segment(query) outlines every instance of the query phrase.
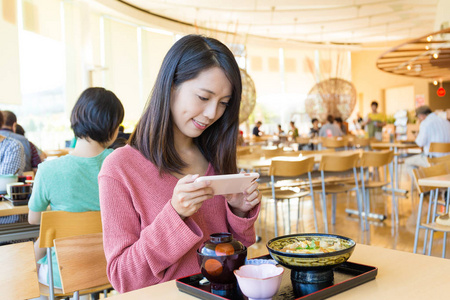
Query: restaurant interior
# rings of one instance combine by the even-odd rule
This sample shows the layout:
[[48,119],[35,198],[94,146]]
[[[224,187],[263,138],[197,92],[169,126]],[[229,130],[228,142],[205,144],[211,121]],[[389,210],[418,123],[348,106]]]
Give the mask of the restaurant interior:
[[[432,114],[450,123],[450,0],[345,0],[341,1],[267,0],[222,1],[184,0],[0,0],[0,36],[3,41],[0,59],[0,111],[13,111],[27,138],[43,153],[42,161],[59,159],[73,151],[74,134],[71,128],[71,112],[80,94],[88,87],[103,87],[114,92],[124,106],[123,129],[128,139],[146,107],[164,57],[174,43],[190,33],[216,38],[230,49],[239,67],[242,80],[242,96],[239,114],[239,131],[236,157],[239,172],[257,173],[261,202],[255,228],[256,242],[245,250],[247,259],[275,260],[285,272],[272,296],[251,296],[237,274],[230,277],[241,286],[237,294],[213,291],[215,277],[208,278],[205,263],[199,262],[203,274],[164,282],[137,290],[119,293],[108,280],[102,241],[102,225],[99,212],[75,217],[60,215],[68,228],[60,232],[42,225],[31,225],[26,222],[2,225],[1,217],[28,214],[27,199],[14,202],[3,178],[13,174],[0,174],[0,241],[0,274],[0,299],[77,299],[80,293],[86,299],[116,298],[121,299],[321,299],[420,299],[427,297],[446,299],[440,291],[447,286],[450,251],[446,246],[450,225],[448,211],[450,188],[450,131],[444,132],[448,138],[423,145],[416,141],[423,121],[419,107],[427,106]],[[351,243],[335,263],[330,261],[330,253],[316,256],[315,265],[298,266],[295,253],[285,257],[274,249],[277,240],[289,235],[299,243],[307,236],[340,238]],[[63,287],[55,290],[38,282],[36,264],[32,242],[40,237],[39,248],[56,249]],[[308,284],[309,292],[295,285],[297,277],[324,274],[328,264],[327,274],[335,274],[330,285]],[[14,178],[32,186],[36,172],[30,171]],[[428,166],[411,167],[409,158],[423,156]],[[340,132],[312,130],[314,119],[321,127],[336,126]],[[383,115],[379,121],[372,121],[373,114]],[[202,287],[207,277],[212,286]],[[310,257],[299,255],[309,264]],[[219,264],[221,272],[229,266]]]

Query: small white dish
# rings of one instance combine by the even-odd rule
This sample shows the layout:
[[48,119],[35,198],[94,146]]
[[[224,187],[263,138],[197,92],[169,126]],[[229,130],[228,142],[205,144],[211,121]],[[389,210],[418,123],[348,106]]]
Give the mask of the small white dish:
[[259,265],[243,265],[238,270],[234,270],[234,273],[237,279],[240,288],[243,294],[248,297],[249,300],[270,300],[277,292],[280,287],[284,271],[284,267],[278,267],[272,264],[261,264]]
[[277,262],[275,260],[271,259],[246,259],[245,265],[253,265],[268,264],[277,265]]

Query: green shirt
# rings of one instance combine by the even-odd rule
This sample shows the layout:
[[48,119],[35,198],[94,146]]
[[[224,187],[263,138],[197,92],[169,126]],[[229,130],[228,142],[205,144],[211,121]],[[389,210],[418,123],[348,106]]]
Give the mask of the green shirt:
[[[49,205],[54,210],[73,212],[96,211],[100,210],[99,197],[98,177],[103,161],[114,150],[110,149],[106,149],[97,156],[88,158],[68,155],[39,164],[34,183],[31,197],[28,205],[30,210],[36,212],[45,211]],[[52,261],[55,286],[61,287],[61,282],[55,252],[53,248],[52,253]],[[47,263],[47,258],[46,256],[37,262],[41,264]]]

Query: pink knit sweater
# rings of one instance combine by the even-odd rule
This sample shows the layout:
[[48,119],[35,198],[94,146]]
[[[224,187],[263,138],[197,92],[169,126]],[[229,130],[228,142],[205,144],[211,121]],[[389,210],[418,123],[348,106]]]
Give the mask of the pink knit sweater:
[[[178,179],[171,175],[159,176],[158,169],[135,149],[128,145],[116,150],[105,159],[99,177],[100,200],[108,278],[115,289],[122,293],[200,272],[196,252],[203,242],[208,239],[210,234],[220,232],[231,232],[235,238],[248,247],[255,242],[254,226],[259,210],[259,206],[250,211],[247,218],[241,218],[233,214],[223,196],[216,196],[205,201],[197,213],[183,220],[179,216],[170,203],[173,191]],[[210,164],[206,175],[213,175],[214,171]]]

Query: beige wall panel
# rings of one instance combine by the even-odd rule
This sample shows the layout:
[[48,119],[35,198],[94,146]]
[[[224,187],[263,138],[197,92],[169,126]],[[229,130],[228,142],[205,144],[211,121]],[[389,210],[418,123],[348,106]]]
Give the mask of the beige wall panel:
[[280,72],[279,59],[278,57],[268,57],[268,63],[269,71],[272,72]]
[[3,20],[12,24],[16,24],[17,22],[17,5],[16,0],[3,0],[1,1],[0,2],[0,6],[2,7],[1,12],[2,10],[2,16]]
[[[314,76],[309,72],[304,72],[304,61],[306,57],[314,58],[314,51],[309,49],[295,48],[284,48],[285,64],[285,74],[284,72],[285,89],[286,93],[292,93],[299,94],[304,98],[315,83]],[[295,66],[295,72],[288,71],[293,63]],[[301,103],[305,103],[302,100]]]
[[261,56],[254,56],[250,57],[250,64],[249,64],[251,69],[256,72],[260,72],[263,71],[263,61]]
[[163,60],[166,54],[174,42],[174,35],[167,35],[143,30],[142,33],[142,89],[141,102],[146,103],[148,99],[155,82]]
[[62,31],[61,22],[61,7],[60,9],[61,1],[59,0],[33,0],[33,2],[37,8],[37,25],[39,29],[39,34],[57,40],[61,40],[61,29]]
[[[379,70],[376,66],[376,61],[383,51],[360,51],[352,53],[352,74],[353,82],[358,93],[362,93],[363,97],[363,108],[362,117],[366,116],[370,110],[370,103],[374,100],[378,100],[380,104],[380,110],[384,112],[385,111],[384,100],[384,90],[390,88],[406,86],[414,86],[414,93],[425,95],[425,103],[429,103],[428,96],[428,79],[414,78],[405,76],[395,75]],[[405,108],[409,106],[405,103]]]
[[105,22],[105,35],[107,36],[105,50],[106,48],[106,74],[108,74],[105,84],[105,88],[109,89],[114,92],[124,105],[125,111],[125,117],[124,121],[137,121],[141,114],[143,107],[139,95],[139,77],[138,54],[138,48],[137,27],[117,22],[113,20],[106,19]]
[[261,70],[258,65],[254,70],[250,60],[247,71],[253,80],[255,84],[256,92],[258,98],[266,94],[280,93],[281,89],[280,72],[270,72],[268,64],[268,57],[276,58],[278,59],[279,52],[279,48],[275,47],[266,47],[258,45],[257,46],[251,45],[246,45],[248,57],[261,57],[263,62]]
[[39,24],[38,17],[39,19],[38,12],[38,8],[36,4],[29,0],[25,0],[27,1],[23,1],[22,5],[23,13],[23,29],[26,30],[31,31],[35,33],[40,33]]
[[[21,104],[19,61],[18,33],[18,29],[17,25],[6,21],[2,18],[0,18],[0,35],[3,41],[7,41],[7,47],[0,47],[0,103],[5,104]],[[0,10],[4,11],[5,7],[4,5],[5,1],[0,1]],[[11,5],[10,1],[6,1],[8,5]]]
[[297,62],[295,58],[286,58],[285,61],[285,72],[288,73],[295,73],[297,70]]
[[82,18],[81,13],[87,13],[87,9],[86,5],[80,2],[73,2],[65,1],[63,6],[64,20],[64,27],[65,31],[64,36],[66,45],[65,49],[66,53],[66,80],[65,93],[67,106],[66,113],[68,118],[70,116],[71,110],[77,99],[84,89],[86,89],[89,85],[89,74],[82,54],[87,50],[83,50],[82,29],[83,27],[81,23]]

